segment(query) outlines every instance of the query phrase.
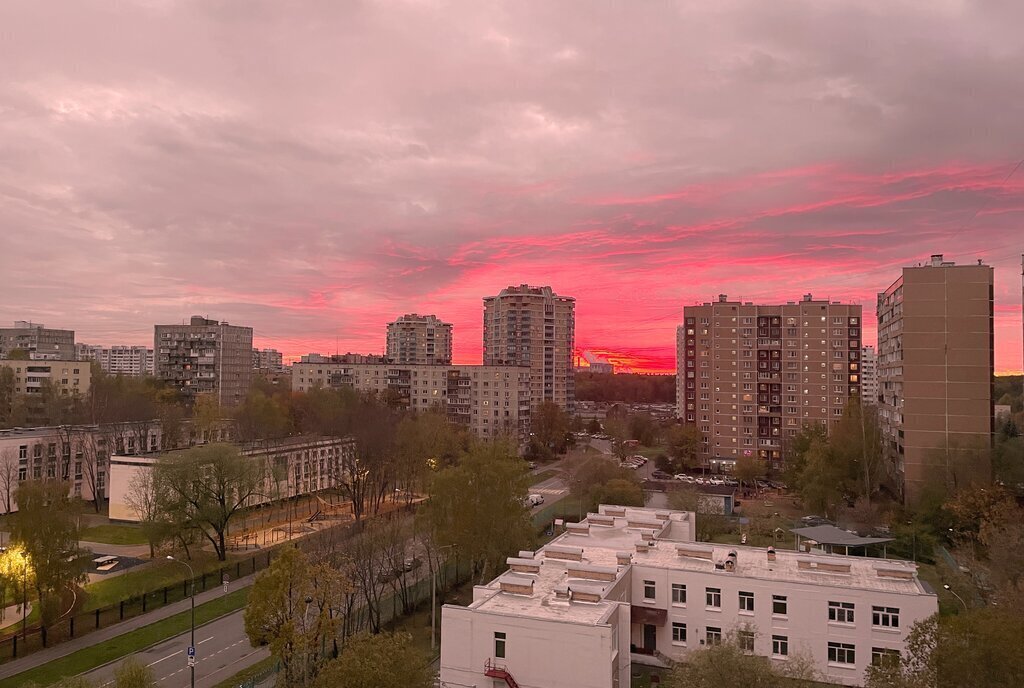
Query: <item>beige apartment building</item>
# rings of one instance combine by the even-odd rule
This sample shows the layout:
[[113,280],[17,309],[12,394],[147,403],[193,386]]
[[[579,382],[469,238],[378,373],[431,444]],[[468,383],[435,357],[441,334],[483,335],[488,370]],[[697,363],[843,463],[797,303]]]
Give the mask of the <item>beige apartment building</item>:
[[575,298],[559,296],[549,286],[539,287],[521,285],[505,287],[498,295],[484,298],[483,357],[485,365],[529,366],[531,373],[531,395],[534,406],[546,400],[554,402],[571,414],[575,409],[575,384],[573,363],[575,323]]
[[878,380],[877,357],[875,346],[866,346],[862,348],[861,365],[861,391],[862,403],[869,404],[877,404],[878,400]]
[[[994,428],[993,402],[994,348],[994,269],[984,264],[957,265],[936,254],[925,265],[904,268],[899,279],[877,296],[879,412],[893,475],[905,501],[914,502],[928,478],[950,475],[934,468],[948,466],[955,469],[956,480],[990,480],[991,468],[984,456],[991,445]],[[962,466],[962,461],[980,462],[984,465]]]
[[420,411],[436,408],[444,411],[450,421],[465,426],[479,437],[488,438],[510,433],[523,443],[529,436],[531,397],[531,376],[528,368],[509,366],[478,366],[400,365],[385,363],[299,362],[292,365],[292,390],[298,392],[305,392],[319,387],[327,389],[347,387],[376,394],[409,409]]
[[598,513],[590,513],[537,552],[525,551],[507,559],[508,570],[486,585],[475,586],[469,606],[446,605],[442,608],[440,674],[441,686],[518,686],[522,688],[624,688],[629,686],[633,663],[667,667],[665,660],[685,661],[689,653],[720,642],[731,633],[742,648],[779,666],[800,656],[808,659],[827,683],[862,686],[868,665],[903,653],[911,626],[937,612],[937,598],[911,562],[694,542],[694,513],[600,504]]
[[45,385],[49,383],[64,396],[85,396],[89,393],[91,382],[91,367],[89,361],[47,359],[27,360],[18,360],[0,359],[0,366],[10,368],[14,374],[14,394],[41,394]]
[[784,442],[807,424],[819,424],[828,428],[840,419],[849,400],[860,396],[862,306],[815,299],[809,294],[800,301],[779,305],[761,305],[730,300],[722,294],[716,302],[684,307],[684,324],[677,329],[677,417],[701,430],[703,441],[700,458],[708,468],[730,470],[740,457],[757,457],[775,467],[781,466]]
[[252,383],[253,367],[252,328],[232,325],[194,315],[188,325],[155,325],[156,377],[176,388],[191,403],[199,394],[211,394],[221,406],[233,406],[242,402],[249,392]]
[[0,359],[7,358],[12,350],[20,349],[27,351],[31,359],[71,360],[75,358],[75,331],[47,328],[43,324],[26,321],[15,321],[11,328],[0,328]]
[[258,349],[254,348],[252,351],[252,365],[255,370],[275,373],[279,373],[285,370],[283,355],[280,351],[270,348]]
[[440,320],[434,315],[406,314],[387,325],[386,356],[393,363],[404,365],[450,365],[452,360],[453,325]]

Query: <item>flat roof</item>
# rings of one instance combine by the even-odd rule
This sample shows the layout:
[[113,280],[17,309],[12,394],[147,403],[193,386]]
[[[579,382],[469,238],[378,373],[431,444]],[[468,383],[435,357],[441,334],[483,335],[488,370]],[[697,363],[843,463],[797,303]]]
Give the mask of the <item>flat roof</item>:
[[[598,514],[590,514],[529,557],[529,553],[521,553],[507,570],[486,585],[476,587],[475,601],[468,608],[490,613],[593,625],[604,624],[620,602],[605,599],[605,595],[635,566],[704,573],[729,578],[757,579],[838,588],[855,588],[910,595],[934,595],[917,577],[917,565],[907,561],[837,555],[822,555],[776,549],[774,559],[769,561],[767,548],[694,542],[692,538],[694,513],[658,509],[600,505]],[[502,581],[510,583],[510,576],[532,582],[531,593],[502,589]],[[733,554],[736,567],[730,572],[722,565]],[[620,564],[620,555],[630,555],[630,564]],[[581,594],[569,601],[566,589]],[[647,542],[647,551],[637,551],[637,544]],[[596,580],[602,575],[586,573],[596,570],[611,580]],[[601,599],[588,601],[597,593]],[[570,578],[570,569],[579,575]]]
[[882,544],[894,541],[894,538],[878,538],[862,537],[858,535],[831,525],[819,525],[819,526],[795,528],[791,532],[805,538],[813,540],[821,544],[851,547],[858,547],[876,544]]

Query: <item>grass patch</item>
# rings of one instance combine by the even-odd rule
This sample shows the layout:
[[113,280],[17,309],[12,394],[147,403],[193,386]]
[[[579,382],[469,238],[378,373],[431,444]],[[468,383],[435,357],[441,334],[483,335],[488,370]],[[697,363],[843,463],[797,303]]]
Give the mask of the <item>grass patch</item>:
[[546,469],[532,476],[532,485],[538,484],[553,477],[560,475],[561,471],[554,469]]
[[[88,596],[82,610],[86,611],[109,606],[131,597],[173,586],[180,586],[188,577],[187,569],[179,563],[162,559],[135,567],[122,575],[95,582],[84,587]],[[218,571],[222,567],[229,567],[234,564],[230,556],[227,562],[219,562],[213,552],[197,551],[190,563],[197,576]],[[220,584],[218,577],[212,584]]]
[[272,655],[271,655],[250,666],[234,675],[216,684],[213,688],[237,688],[245,682],[270,670],[279,661]]
[[81,533],[81,539],[85,541],[116,545],[146,545],[147,541],[140,528],[126,525],[109,524],[96,526],[84,529]]
[[[185,611],[136,630],[80,650],[0,682],[0,688],[18,686],[31,681],[43,686],[57,682],[63,677],[77,675],[185,632],[190,628],[190,611]],[[196,606],[196,625],[211,621],[216,618],[244,607],[249,593],[249,588],[243,588],[215,600]]]

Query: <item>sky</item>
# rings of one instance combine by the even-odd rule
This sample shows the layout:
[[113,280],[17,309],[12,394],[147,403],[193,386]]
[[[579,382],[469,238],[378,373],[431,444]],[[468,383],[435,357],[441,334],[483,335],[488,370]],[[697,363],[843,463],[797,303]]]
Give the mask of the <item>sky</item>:
[[963,263],[982,259],[996,268],[996,371],[1021,370],[1021,256],[1024,246],[1024,155],[1024,4],[1018,0],[836,1],[491,0],[238,0],[6,1],[0,9],[0,323],[27,319],[76,330],[78,341],[99,344],[152,344],[153,326],[198,314],[254,327],[255,344],[286,353],[382,352],[386,322],[406,312],[433,313],[455,324],[455,362],[481,362],[482,298],[513,284],[547,285],[577,300],[577,345],[632,371],[671,372],[675,368],[674,335],[684,306],[726,295],[747,301],[786,302],[807,294],[865,305],[865,343],[874,341],[874,295],[932,252]]

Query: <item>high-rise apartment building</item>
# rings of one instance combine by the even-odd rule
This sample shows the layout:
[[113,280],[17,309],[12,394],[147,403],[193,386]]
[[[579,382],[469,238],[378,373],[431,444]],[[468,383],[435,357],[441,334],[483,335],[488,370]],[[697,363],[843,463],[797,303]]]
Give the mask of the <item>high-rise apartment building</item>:
[[[879,416],[894,477],[905,501],[914,502],[928,479],[950,475],[936,468],[957,468],[958,480],[985,480],[991,472],[983,456],[991,445],[993,429],[994,317],[994,270],[988,265],[957,265],[936,254],[923,266],[903,268],[901,277],[877,297],[878,334]],[[962,461],[983,462],[987,465],[961,466]]]
[[452,324],[443,322],[433,315],[406,314],[387,325],[386,351],[387,358],[396,364],[431,365],[450,365],[452,358]]
[[391,403],[417,411],[436,409],[445,413],[449,421],[466,427],[480,437],[491,438],[509,434],[524,443],[528,438],[531,414],[531,376],[529,368],[512,366],[436,365],[400,365],[382,362],[349,362],[335,359],[359,357],[349,355],[344,357],[333,357],[329,362],[299,362],[292,365],[292,390],[298,392],[305,392],[317,388],[334,389],[347,387],[389,398]]
[[809,293],[801,301],[778,305],[759,305],[730,300],[721,294],[716,302],[684,307],[684,324],[677,330],[677,416],[700,429],[704,440],[699,455],[705,467],[729,469],[741,457],[757,457],[776,466],[780,466],[785,439],[798,433],[805,424],[818,424],[829,427],[841,418],[849,399],[860,395],[862,306],[814,299]]
[[534,405],[550,400],[571,413],[575,406],[575,386],[573,362],[575,323],[575,298],[559,296],[548,286],[538,287],[522,285],[505,287],[498,295],[484,298],[483,356],[485,365],[529,366],[531,373],[531,398]]
[[7,358],[12,350],[25,350],[31,359],[71,360],[75,359],[75,334],[73,330],[66,330],[47,328],[43,324],[24,321],[15,321],[13,327],[0,329],[0,358]]
[[236,326],[194,315],[188,325],[155,325],[156,376],[179,390],[190,403],[198,394],[210,394],[223,406],[237,405],[246,397],[253,382],[252,328]]
[[877,404],[878,398],[878,389],[877,360],[876,351],[874,346],[865,346],[862,350],[861,361],[862,367],[861,390],[862,403],[869,404]]
[[275,349],[254,349],[252,351],[252,365],[255,370],[274,372],[282,372],[284,369],[283,357],[282,353]]
[[127,346],[117,345],[108,347],[76,343],[76,358],[81,361],[95,361],[106,374],[117,375],[140,376],[154,374],[154,349],[143,346]]

